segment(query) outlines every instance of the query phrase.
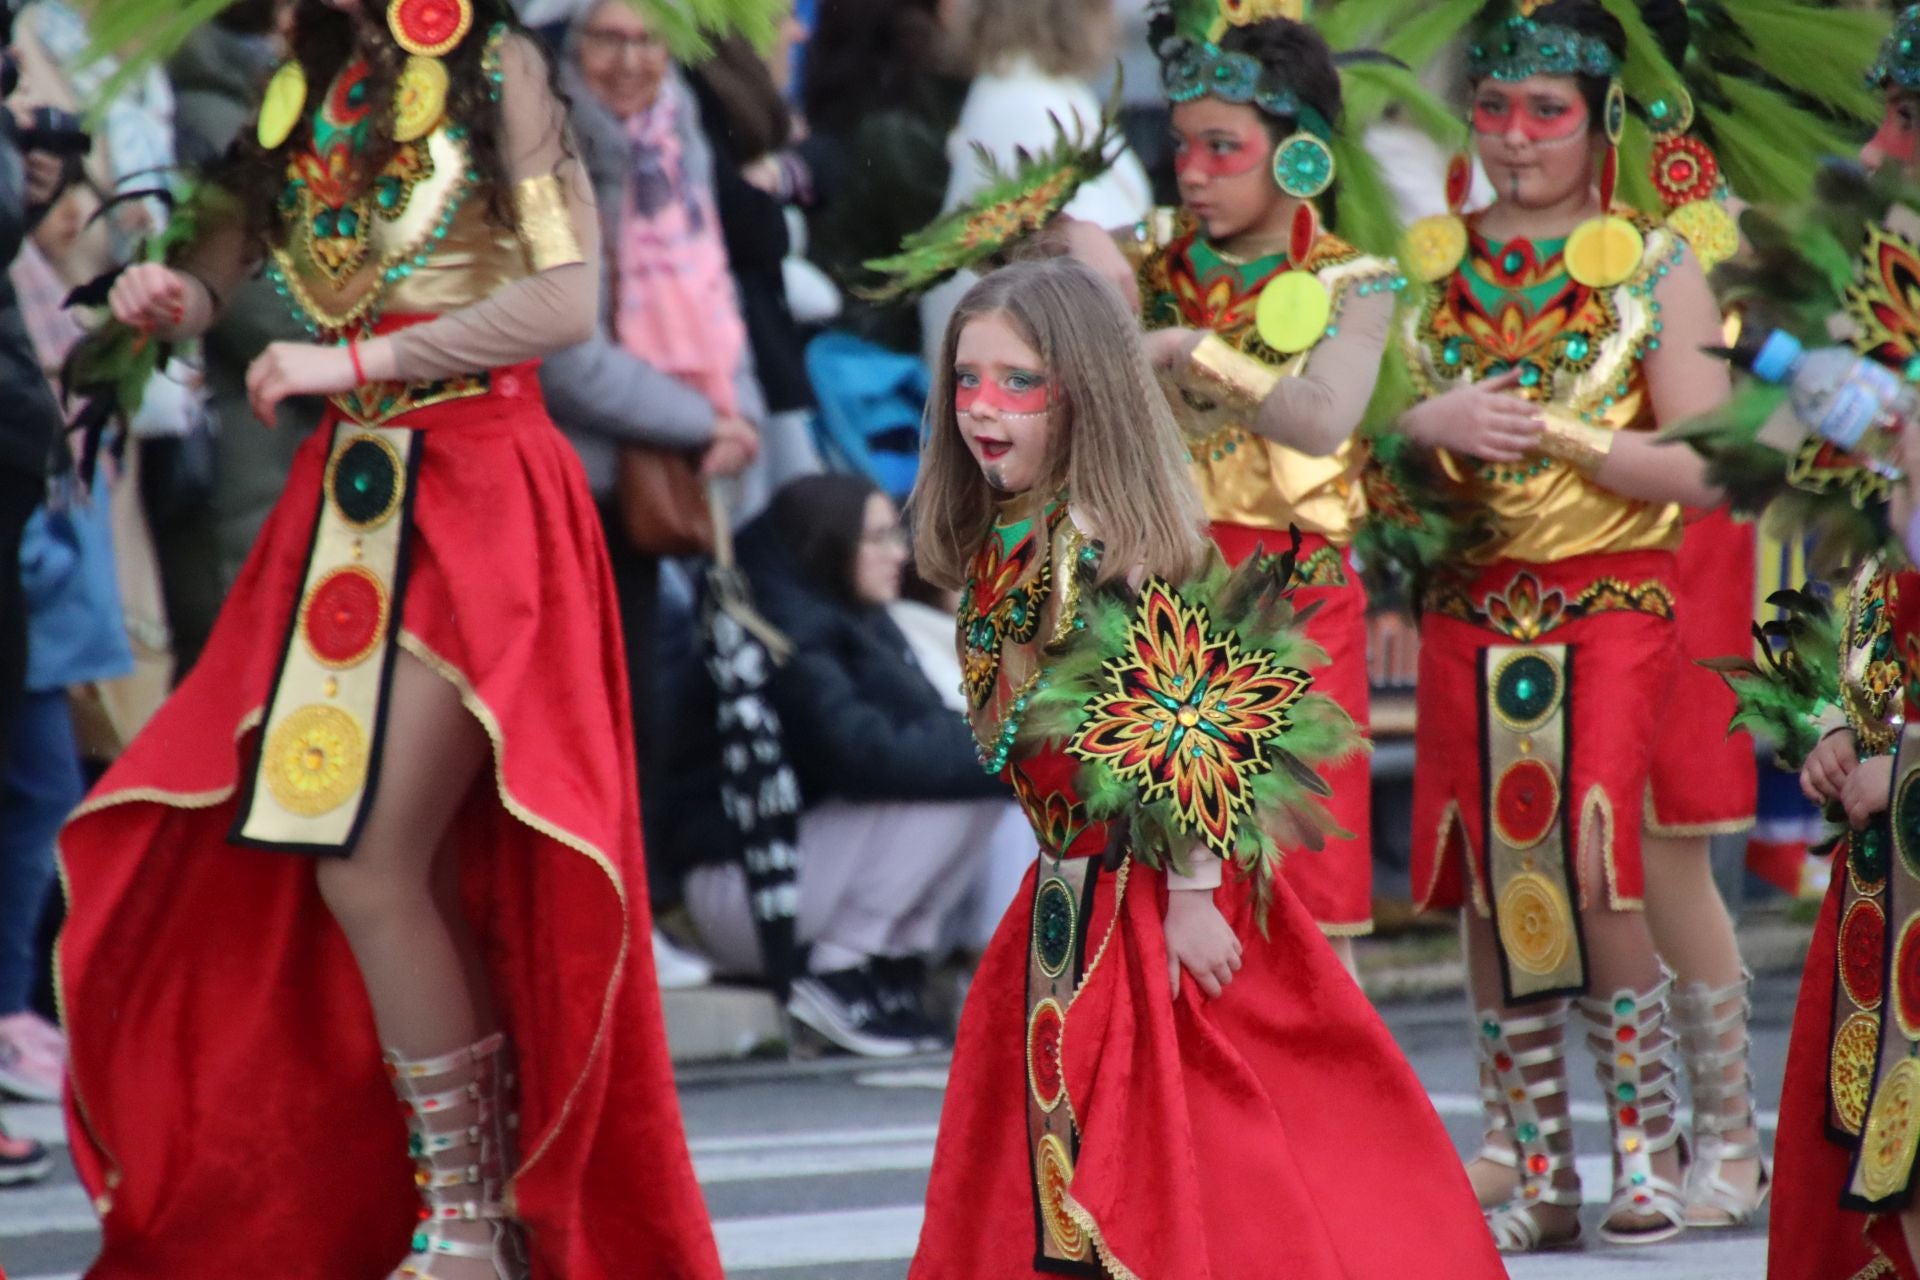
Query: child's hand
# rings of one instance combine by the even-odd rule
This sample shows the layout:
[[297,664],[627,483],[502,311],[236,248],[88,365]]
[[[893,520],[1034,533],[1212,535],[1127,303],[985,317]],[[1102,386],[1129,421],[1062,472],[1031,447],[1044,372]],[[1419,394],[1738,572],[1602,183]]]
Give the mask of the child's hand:
[[1209,999],[1219,997],[1242,964],[1242,945],[1216,906],[1210,889],[1178,889],[1171,891],[1164,925],[1172,995],[1178,999],[1183,966]]

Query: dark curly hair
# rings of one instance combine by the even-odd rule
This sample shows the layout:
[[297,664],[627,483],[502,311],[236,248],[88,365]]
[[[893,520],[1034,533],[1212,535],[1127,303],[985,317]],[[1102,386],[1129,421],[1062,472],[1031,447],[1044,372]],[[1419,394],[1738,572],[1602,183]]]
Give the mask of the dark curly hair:
[[[1624,28],[1599,0],[1553,0],[1534,11],[1533,20],[1541,25],[1557,27],[1600,40],[1623,62],[1627,55],[1627,38]],[[1660,43],[1662,51],[1677,70],[1684,63],[1690,36],[1689,18],[1683,0],[1639,0],[1640,12]],[[1610,81],[1601,77],[1583,74],[1575,76],[1589,110],[1590,130],[1597,132],[1604,129],[1605,104]],[[1512,14],[1509,0],[1490,0],[1475,26],[1482,31],[1504,21]]]
[[[394,91],[408,56],[386,33],[385,22],[376,17],[372,26],[381,35],[358,49],[354,16],[315,0],[298,0],[290,41],[292,56],[302,66],[308,87],[307,109],[289,137],[276,148],[263,148],[251,128],[243,129],[209,176],[216,185],[237,197],[249,243],[259,249],[283,243],[287,228],[279,210],[290,154],[311,142],[311,110],[357,53],[368,62],[366,86],[370,133],[357,179],[368,182],[389,163],[397,147],[391,131]],[[502,24],[534,44],[547,68],[549,87],[563,111],[566,103],[553,58],[518,20],[507,0],[469,0],[474,10],[473,25],[459,44],[442,58],[451,78],[446,116],[464,126],[471,170],[475,172],[490,222],[503,227],[513,227],[512,183],[503,152],[502,121],[484,59],[490,33]]]

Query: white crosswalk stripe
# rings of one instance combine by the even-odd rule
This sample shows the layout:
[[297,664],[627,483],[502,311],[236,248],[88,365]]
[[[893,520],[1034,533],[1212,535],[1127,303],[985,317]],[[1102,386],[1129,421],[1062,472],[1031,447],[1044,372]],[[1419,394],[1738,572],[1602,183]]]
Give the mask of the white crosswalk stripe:
[[[936,1127],[927,1124],[696,1139],[689,1145],[702,1186],[842,1177],[889,1172],[925,1172],[932,1160]],[[886,1204],[812,1212],[722,1218],[714,1224],[723,1262],[729,1276],[776,1268],[905,1260],[913,1254],[924,1212],[919,1204]],[[5,1241],[65,1234],[91,1236],[96,1222],[87,1195],[69,1176],[61,1183],[0,1190],[0,1261],[5,1261]],[[1760,1274],[1764,1266],[1764,1240],[1752,1234],[1681,1242],[1656,1251],[1665,1275],[1686,1275],[1692,1280],[1740,1280]],[[1513,1264],[1511,1275],[1529,1280],[1568,1280],[1602,1273],[1606,1256],[1530,1258]],[[12,1106],[0,1111],[10,1131],[50,1142],[64,1142],[57,1106]],[[1577,1164],[1589,1206],[1606,1203],[1610,1173],[1605,1154],[1581,1156]],[[1435,1094],[1433,1100],[1441,1115],[1477,1116],[1479,1102],[1468,1094]],[[1598,1104],[1576,1103],[1576,1118],[1597,1122],[1605,1118]],[[17,1280],[80,1280],[75,1275],[9,1273]],[[1777,1117],[1764,1115],[1761,1127],[1774,1129]]]

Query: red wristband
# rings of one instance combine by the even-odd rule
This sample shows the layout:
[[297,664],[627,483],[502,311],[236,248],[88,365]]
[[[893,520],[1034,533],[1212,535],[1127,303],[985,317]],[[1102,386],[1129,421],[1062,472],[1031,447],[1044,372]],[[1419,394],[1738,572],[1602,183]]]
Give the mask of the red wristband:
[[367,379],[357,349],[357,339],[348,338],[347,347],[356,381],[356,386],[366,385]]

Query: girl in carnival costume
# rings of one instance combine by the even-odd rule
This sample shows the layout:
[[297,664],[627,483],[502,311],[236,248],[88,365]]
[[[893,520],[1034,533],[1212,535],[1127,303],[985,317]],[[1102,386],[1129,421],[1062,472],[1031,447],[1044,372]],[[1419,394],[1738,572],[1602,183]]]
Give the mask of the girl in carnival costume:
[[[1753,535],[1723,510],[1694,508],[1669,581],[1680,655],[1653,744],[1645,796],[1609,794],[1639,814],[1644,892],[1623,894],[1609,881],[1613,898],[1642,898],[1656,949],[1676,975],[1671,1008],[1695,1115],[1683,1201],[1690,1226],[1733,1227],[1752,1220],[1768,1192],[1747,1065],[1751,983],[1711,873],[1710,836],[1750,824],[1755,785],[1751,742],[1722,731],[1733,701],[1700,662],[1746,648],[1753,588]],[[1820,158],[1846,146],[1845,120],[1868,118],[1874,105],[1838,67],[1855,65],[1878,38],[1878,20],[1787,0],[1739,4],[1610,3],[1631,50],[1619,73],[1641,110],[1603,123],[1618,136],[1618,161],[1609,157],[1603,185],[1618,179],[1636,207],[1659,210],[1705,266],[1736,252],[1739,238],[1723,206],[1732,195],[1754,200],[1804,199]],[[1571,404],[1625,422],[1619,355],[1594,339],[1593,320],[1609,325],[1607,296],[1566,275],[1552,288],[1553,273],[1449,272],[1467,242],[1457,213],[1471,172],[1463,156],[1448,177],[1456,214],[1415,226],[1405,259],[1424,281],[1423,317],[1447,332],[1423,339],[1429,388],[1452,384],[1470,364],[1476,376],[1517,367],[1524,398]],[[1494,1209],[1525,1185],[1507,1090],[1494,1080],[1499,1040],[1480,1033],[1488,1138],[1470,1168],[1485,1204]],[[1422,10],[1364,1],[1344,15],[1361,30],[1391,29],[1382,46],[1410,60],[1425,60],[1478,15],[1477,0]],[[1548,22],[1537,4],[1523,4],[1506,29],[1483,34],[1472,50],[1478,81],[1528,73],[1528,21]],[[1650,374],[1676,327],[1672,314],[1633,320],[1631,308],[1617,313],[1640,325]],[[1509,514],[1554,512],[1523,497],[1530,476],[1482,473],[1482,480],[1508,497]],[[1534,51],[1564,71],[1583,71],[1549,30]],[[1432,804],[1421,810],[1415,848],[1435,850]],[[1574,549],[1537,543],[1514,558],[1555,561]],[[1563,150],[1568,144],[1535,127],[1534,151]],[[1582,235],[1588,246],[1607,243],[1603,218]],[[1586,82],[1595,107],[1605,80],[1592,72]],[[1529,609],[1540,603],[1537,577],[1522,595]],[[1549,473],[1533,484],[1540,497],[1558,484]],[[1475,280],[1483,297],[1472,301],[1457,285]],[[1655,389],[1657,421],[1675,419]],[[1481,561],[1485,554],[1454,549],[1451,560]],[[1665,306],[1660,285],[1646,298]]]
[[[315,341],[270,345],[248,372],[248,391],[263,422],[288,395],[326,396],[326,423],[307,443],[194,672],[81,806],[60,839],[70,905],[59,976],[72,1041],[70,1107],[74,1157],[104,1216],[97,1276],[275,1274],[316,1277],[718,1277],[718,1263],[682,1136],[653,978],[626,692],[605,550],[579,465],[541,407],[538,358],[590,333],[599,225],[543,56],[500,0],[301,0],[293,15],[292,56],[273,76],[256,124],[212,181],[196,240],[170,261],[130,267],[111,288],[112,314],[151,347],[202,333],[249,267],[260,259]],[[103,48],[139,33],[144,58],[159,59],[207,13],[107,0],[94,27]],[[773,6],[708,1],[653,15],[684,39]]]
[[[1741,718],[1774,742],[1782,763],[1799,769],[1802,789],[1840,825],[1832,878],[1810,945],[1790,1042],[1776,1144],[1778,1187],[1769,1230],[1769,1276],[1920,1279],[1920,1215],[1912,1207],[1920,1033],[1920,838],[1920,747],[1911,736],[1920,659],[1920,577],[1901,538],[1912,522],[1913,431],[1905,423],[1899,451],[1908,478],[1816,436],[1781,435],[1787,390],[1744,384],[1730,406],[1685,431],[1741,505],[1761,510],[1781,536],[1806,538],[1815,571],[1851,573],[1851,584],[1832,607],[1810,592],[1776,597],[1785,614],[1760,629],[1768,651],[1763,662],[1722,663],[1739,697]],[[1920,6],[1902,12],[1866,79],[1883,100],[1883,123],[1862,155],[1874,178],[1835,168],[1821,176],[1816,202],[1776,216],[1750,212],[1743,221],[1755,254],[1721,272],[1730,299],[1746,306],[1749,326],[1781,329],[1812,348],[1843,340],[1856,354],[1912,377],[1920,350],[1920,323],[1906,302],[1920,264],[1920,205],[1912,92],[1920,86]]]
[[[1319,769],[1357,749],[1352,721],[1314,686],[1323,659],[1292,610],[1296,545],[1230,573],[1207,542],[1180,440],[1132,319],[1116,292],[1079,262],[1056,260],[1014,266],[987,277],[961,301],[946,336],[913,511],[918,564],[933,582],[963,590],[958,640],[984,767],[1007,777],[1032,821],[1044,852],[982,961],[962,1020],[913,1277],[1362,1277],[1410,1270],[1461,1278],[1502,1274],[1464,1176],[1416,1078],[1280,871],[1280,848],[1313,848],[1330,828]],[[1383,1231],[1372,1194],[1389,1180],[1422,1188]]]
[[[1363,725],[1368,722],[1367,596],[1348,551],[1369,512],[1362,479],[1368,448],[1355,438],[1375,392],[1402,278],[1394,261],[1364,251],[1326,228],[1330,220],[1379,250],[1398,241],[1391,199],[1357,136],[1364,119],[1343,125],[1345,77],[1376,112],[1390,97],[1427,105],[1412,76],[1383,60],[1342,62],[1306,18],[1304,0],[1173,0],[1156,18],[1153,33],[1171,106],[1182,205],[1116,235],[1129,263],[1119,270],[1139,292],[1151,355],[1170,387],[1214,540],[1230,565],[1283,550],[1293,526],[1304,533],[1297,567],[1302,603],[1317,606],[1307,631],[1331,656],[1320,687]],[[1322,850],[1289,860],[1284,875],[1351,969],[1353,937],[1371,930],[1371,791],[1367,759],[1358,756],[1329,772],[1330,809],[1342,828]],[[1113,242],[1105,231],[1062,218],[1066,240],[1085,259],[1113,271]]]
[[[1630,89],[1649,120],[1680,123],[1685,89],[1632,0],[1524,0],[1458,8],[1476,27],[1469,49],[1474,144],[1498,196],[1486,211],[1461,219],[1471,165],[1457,156],[1448,178],[1453,215],[1414,226],[1405,263],[1420,284],[1402,336],[1423,401],[1400,424],[1472,519],[1471,531],[1438,572],[1423,605],[1413,871],[1420,906],[1462,906],[1480,1052],[1495,1130],[1510,1132],[1521,1176],[1488,1218],[1501,1249],[1516,1253],[1578,1242],[1580,1195],[1567,1110],[1565,1046],[1570,997],[1582,1012],[1612,1118],[1614,1190],[1603,1239],[1645,1243],[1675,1236],[1689,1221],[1675,1112],[1680,1061],[1666,974],[1648,928],[1642,834],[1655,748],[1680,656],[1674,621],[1682,506],[1718,505],[1699,459],[1655,441],[1653,427],[1704,412],[1727,396],[1727,373],[1700,349],[1719,338],[1721,316],[1682,231],[1613,202]],[[1681,224],[1718,243],[1729,225],[1709,185]]]

